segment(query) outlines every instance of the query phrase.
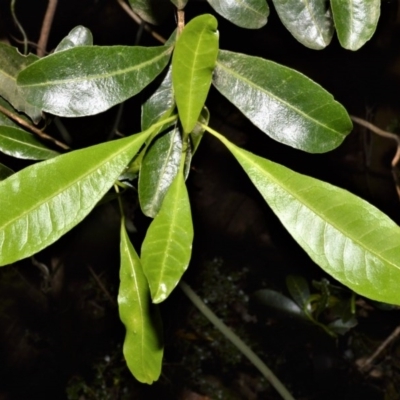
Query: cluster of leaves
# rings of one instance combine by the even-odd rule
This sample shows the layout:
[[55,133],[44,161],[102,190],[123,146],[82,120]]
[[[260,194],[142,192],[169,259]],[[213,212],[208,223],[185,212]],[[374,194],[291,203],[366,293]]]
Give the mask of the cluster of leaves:
[[[141,91],[160,75],[161,82],[154,92],[142,105],[142,133],[60,155],[7,118],[0,118],[0,150],[14,157],[45,161],[34,164],[14,174],[7,166],[0,166],[2,181],[0,185],[0,265],[7,265],[34,254],[53,243],[84,219],[113,186],[120,200],[119,186],[127,187],[126,179],[138,175],[138,189],[141,208],[152,220],[138,256],[130,241],[123,216],[121,223],[121,282],[118,300],[120,316],[127,329],[124,352],[129,368],[140,382],[151,383],[160,376],[163,350],[160,318],[156,304],[165,300],[179,282],[190,261],[193,233],[190,205],[185,181],[189,173],[191,160],[206,131],[222,142],[237,160],[263,197],[295,239],[318,265],[334,277],[360,294],[385,302],[399,303],[398,284],[400,277],[400,230],[393,221],[365,201],[337,187],[297,173],[285,167],[245,151],[208,126],[209,112],[205,104],[211,84],[240,110],[259,129],[277,141],[310,153],[322,153],[338,147],[353,127],[347,112],[329,93],[304,75],[268,60],[220,49],[216,17],[205,13],[179,28],[164,45],[156,47],[124,46],[94,46],[91,33],[85,27],[77,27],[59,44],[53,53],[41,59],[33,55],[23,56],[14,48],[1,43],[0,92],[4,109],[21,111],[36,122],[43,112],[65,117],[78,117],[97,114],[123,102]],[[300,2],[273,0],[280,18],[297,39],[311,48],[321,48],[328,44],[335,26],[341,43],[348,48],[357,49],[369,39],[375,29],[379,13],[379,0],[358,0],[350,3],[337,0]],[[247,0],[239,2],[208,0],[216,11],[239,25],[254,28],[266,23],[268,12],[266,0]],[[130,0],[131,7],[147,20],[158,6],[151,0]],[[172,0],[182,14],[186,1]]]
[[320,282],[314,281],[312,284],[317,291],[316,293],[311,293],[310,288],[305,278],[301,276],[288,275],[286,279],[286,285],[291,297],[290,298],[277,291],[269,289],[264,289],[257,291],[254,295],[255,301],[268,309],[273,309],[278,311],[285,315],[289,316],[310,322],[321,328],[327,333],[333,337],[344,334],[357,325],[357,320],[355,316],[355,298],[354,293],[348,293],[348,290],[331,284],[325,279]]

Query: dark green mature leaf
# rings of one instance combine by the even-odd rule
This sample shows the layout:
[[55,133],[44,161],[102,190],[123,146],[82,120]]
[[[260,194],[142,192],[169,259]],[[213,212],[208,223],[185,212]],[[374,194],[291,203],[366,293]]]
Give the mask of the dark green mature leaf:
[[33,135],[19,128],[7,126],[0,126],[0,151],[10,156],[22,159],[41,160],[46,160],[59,155],[59,153],[46,147]]
[[77,26],[71,30],[69,34],[65,38],[64,37],[53,52],[58,52],[70,49],[79,46],[93,46],[93,37],[91,31],[87,28],[83,26]]
[[307,315],[303,311],[294,301],[280,293],[276,291],[268,289],[264,289],[254,292],[254,298],[257,303],[267,308],[276,312],[281,316],[294,318],[302,320],[308,320]]
[[20,54],[16,48],[7,45],[3,43],[0,43],[0,58],[1,62],[0,67],[0,96],[4,97],[14,108],[26,114],[35,122],[39,121],[41,117],[41,111],[36,107],[28,103],[18,87],[16,83],[17,76],[19,72],[31,64],[38,60],[38,57],[32,54],[25,56]]
[[178,283],[182,275],[187,268],[190,261],[193,237],[193,229],[189,199],[183,176],[182,166],[181,169],[175,178],[164,198],[161,209],[152,222],[148,230],[142,246],[141,257],[143,269],[149,284],[152,298],[154,303],[160,303],[166,299]]
[[175,48],[172,60],[172,78],[179,115],[183,128],[186,133],[190,133],[196,125],[197,121],[205,102],[211,83],[213,71],[218,52],[218,42],[217,21],[212,15],[205,14],[191,20],[185,27],[178,39]]
[[269,8],[266,0],[207,0],[209,4],[213,7],[216,12],[231,22],[243,28],[256,29],[260,28],[267,23],[269,12]]
[[373,35],[377,26],[380,14],[380,8],[381,0],[331,0],[331,6],[335,25],[339,41],[344,48],[355,51],[362,47]]
[[172,3],[180,10],[182,10],[186,5],[188,1],[189,0],[171,0]]
[[285,26],[298,41],[309,48],[317,50],[325,48],[330,42],[333,36],[334,28],[331,12],[329,5],[329,1],[323,0],[273,0],[275,8],[282,22]]
[[179,170],[180,162],[182,151],[182,141],[179,127],[175,125],[166,133],[153,141],[142,162],[139,177],[139,198],[142,211],[147,216],[154,218],[160,210],[165,195]]
[[289,232],[317,264],[336,279],[356,292],[369,298],[389,303],[400,304],[399,284],[400,280],[400,228],[384,214],[367,202],[348,192],[324,182],[297,173],[287,168],[257,156],[237,147],[217,133],[213,132],[228,148],[239,162],[261,194]]
[[293,299],[298,305],[303,311],[308,302],[310,297],[310,293],[309,286],[307,282],[304,277],[300,276],[292,275],[288,275],[286,278],[286,284],[289,292]]
[[167,46],[153,47],[106,46],[102,47],[92,46],[80,46],[53,54],[34,63],[19,74],[18,79],[18,84],[29,102],[50,113],[61,116],[76,117],[96,114],[106,110],[113,106],[126,100],[139,92],[151,82],[165,67],[169,60],[172,47]]
[[7,178],[13,174],[15,172],[6,166],[0,163],[0,181],[1,181]]
[[131,159],[151,133],[150,130],[128,138],[105,143],[69,153],[31,166],[13,175],[0,183],[0,232],[0,265],[6,265],[34,254],[52,243],[75,226],[94,208],[96,204],[110,188]]
[[172,69],[170,65],[164,78],[157,89],[144,103],[142,107],[141,124],[143,130],[148,128],[155,123],[169,111],[175,107],[175,102],[173,89],[172,82]]
[[275,140],[301,150],[313,153],[322,153],[333,149],[340,145],[352,128],[352,123],[344,107],[333,99],[332,95],[310,79],[298,72],[286,67],[264,59],[220,50],[213,79],[214,86],[228,99],[239,108],[252,123]]
[[121,240],[120,249],[121,255],[120,284],[118,296],[119,312],[120,318],[126,328],[126,334],[123,349],[123,353],[131,372],[137,380],[143,383],[151,384],[159,378],[161,371],[163,353],[162,334],[162,323],[158,308],[156,305],[151,304],[150,292],[146,278],[143,272],[139,258],[128,237],[124,224],[122,222],[121,231]]
[[166,15],[171,15],[172,7],[172,3],[168,0],[129,0],[129,3],[132,8],[143,20],[152,24],[156,24],[165,18]]

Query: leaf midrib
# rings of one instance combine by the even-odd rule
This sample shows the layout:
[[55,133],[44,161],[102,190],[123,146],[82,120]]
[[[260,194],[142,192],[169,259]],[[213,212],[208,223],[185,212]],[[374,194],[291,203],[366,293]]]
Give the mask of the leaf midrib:
[[[297,194],[294,193],[271,174],[263,169],[255,162],[244,152],[242,154],[240,151],[240,156],[246,159],[247,162],[252,165],[254,169],[262,172],[263,174],[267,174],[270,180],[276,185],[280,187],[287,192],[294,198],[303,206],[307,208],[312,212],[319,218],[327,224],[330,225],[338,232],[347,239],[351,240],[357,245],[362,248],[365,254],[369,253],[393,267],[398,270],[400,269],[392,262],[388,260],[383,256],[375,251],[377,250],[366,249],[364,245],[355,238],[351,238],[343,233],[342,230],[337,227],[335,223],[330,220],[323,218],[319,212],[318,212],[312,207],[304,203]],[[220,136],[229,149],[230,148],[234,155],[236,152],[236,146],[233,145],[223,137]]]
[[[339,131],[335,130],[315,119],[311,117],[298,108],[294,107],[289,103],[254,83],[248,79],[237,73],[233,70],[225,66],[224,64],[217,60],[216,65],[227,71],[237,79],[244,82],[250,86],[262,92],[266,95],[271,97],[278,102],[286,106],[291,109],[296,113],[302,116],[307,119],[313,123],[322,127],[334,133],[339,137],[343,137]],[[331,100],[334,101],[336,100]]]
[[145,68],[147,65],[155,63],[162,58],[172,50],[172,47],[168,47],[164,52],[150,59],[143,62],[124,69],[116,70],[112,73],[108,73],[88,75],[78,78],[58,80],[46,81],[41,82],[37,83],[27,84],[19,84],[17,83],[19,87],[23,88],[38,87],[47,86],[62,85],[66,85],[72,83],[78,83],[88,81],[90,82],[102,79],[112,78],[121,75],[127,74],[139,69]]
[[[20,214],[16,217],[9,221],[4,225],[0,225],[0,230],[5,230],[9,226],[14,223],[14,222],[23,218],[43,205],[48,203],[57,196],[61,193],[66,191],[76,184],[86,179],[90,175],[101,168],[106,164],[112,160],[112,159],[117,157],[131,146],[134,144],[130,142],[119,151],[106,158],[103,162],[95,167],[91,168],[89,171],[84,174],[79,176],[79,178],[75,179],[69,184],[56,192],[54,195],[48,196],[43,200],[39,203],[35,203],[30,209],[25,210]],[[13,177],[11,175],[10,179]]]

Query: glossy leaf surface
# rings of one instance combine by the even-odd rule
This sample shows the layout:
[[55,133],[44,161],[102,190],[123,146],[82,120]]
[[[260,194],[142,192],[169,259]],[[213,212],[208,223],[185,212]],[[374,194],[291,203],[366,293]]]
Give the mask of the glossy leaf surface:
[[0,151],[10,156],[22,159],[41,160],[46,160],[59,155],[59,153],[46,147],[33,135],[19,128],[8,126],[0,126]]
[[6,265],[34,254],[52,243],[76,225],[94,208],[96,204],[109,189],[152,131],[147,131],[140,134],[76,151],[30,166],[6,179],[0,183],[0,210],[0,265]]
[[93,46],[93,37],[91,31],[87,28],[83,26],[78,26],[73,28],[69,34],[64,38],[63,38],[54,51],[55,52],[63,51],[72,48],[79,46]]
[[173,89],[172,82],[172,69],[170,66],[164,78],[157,89],[144,103],[142,107],[141,124],[143,130],[147,129],[153,124],[159,120],[168,110],[172,110],[175,106],[175,102]]
[[7,45],[3,43],[0,43],[0,58],[1,62],[0,71],[0,96],[4,97],[14,108],[26,114],[35,122],[39,121],[41,117],[41,111],[36,107],[28,103],[18,87],[16,83],[17,76],[19,72],[31,64],[37,61],[38,57],[32,54],[25,56],[20,54],[16,48]]
[[351,50],[357,50],[360,48],[371,38],[375,31],[377,26],[380,14],[380,6],[381,0],[331,0],[331,6],[337,34],[342,47]]
[[148,230],[142,246],[141,257],[143,269],[149,283],[152,299],[154,303],[159,303],[165,300],[178,283],[182,275],[187,268],[190,261],[193,237],[193,229],[190,206],[187,190],[185,184],[183,174],[181,169],[175,178],[164,198],[161,209],[152,222]]
[[352,128],[352,123],[344,107],[333,99],[332,95],[310,79],[298,72],[273,62],[256,57],[220,50],[213,79],[214,86],[230,101],[239,108],[252,123],[275,140],[298,149],[313,153],[322,153],[333,149],[340,145]]
[[280,316],[281,316],[303,320],[307,320],[307,316],[303,311],[294,301],[280,293],[276,291],[268,289],[264,289],[254,292],[254,298],[257,303],[267,308],[270,315],[270,311],[275,311]]
[[166,15],[169,15],[172,10],[172,5],[170,0],[129,0],[129,3],[135,13],[137,13],[143,20],[152,24],[156,24],[160,22]]
[[123,353],[131,372],[137,380],[143,383],[151,384],[159,378],[161,371],[163,353],[162,334],[162,323],[158,308],[157,306],[151,303],[149,287],[138,256],[128,237],[124,224],[122,222],[121,231],[121,238],[120,251],[121,255],[120,282],[118,297],[119,311],[120,318],[126,328],[126,334],[123,349]]
[[181,133],[178,127],[175,125],[166,133],[158,137],[153,141],[142,162],[139,178],[139,198],[142,211],[145,215],[154,218],[159,211],[166,193],[178,172],[179,168],[182,151],[182,144]]
[[6,166],[0,163],[0,181],[1,181],[7,178],[13,174],[15,172]]
[[387,303],[400,304],[400,297],[398,286],[400,279],[400,228],[384,214],[372,205],[344,190],[310,177],[299,174],[287,168],[257,156],[235,146],[220,135],[216,134],[236,158],[261,194],[292,236],[316,263],[337,280],[363,296]]
[[146,86],[164,69],[170,57],[171,48],[164,46],[157,47],[101,46],[80,46],[53,54],[38,61],[20,73],[18,77],[18,84],[26,96],[28,101],[40,108],[55,115],[71,117],[85,116],[100,113],[140,92]]
[[195,126],[205,102],[211,83],[213,71],[218,52],[218,43],[217,20],[211,15],[205,14],[191,20],[185,27],[177,41],[172,60],[172,78],[176,101],[180,118],[184,131],[188,133],[192,131]]
[[329,2],[324,0],[273,0],[274,5],[280,19],[285,26],[298,41],[309,48],[317,50],[325,48],[330,42],[333,36],[334,28]]
[[256,29],[260,28],[267,23],[269,12],[269,8],[267,2],[264,0],[207,0],[209,4],[213,7],[216,12],[231,22],[243,28]]

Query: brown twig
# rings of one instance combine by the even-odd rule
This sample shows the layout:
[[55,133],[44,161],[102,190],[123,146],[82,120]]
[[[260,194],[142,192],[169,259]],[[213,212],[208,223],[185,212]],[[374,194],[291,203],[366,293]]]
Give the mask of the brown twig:
[[100,288],[104,293],[111,303],[111,305],[112,303],[115,307],[117,304],[115,300],[111,295],[102,282],[98,276],[90,266],[87,266],[91,274],[96,282]]
[[167,40],[162,36],[156,32],[136,14],[124,0],[117,0],[117,2],[122,8],[138,25],[142,25],[143,23],[143,28],[162,44],[166,43]]
[[390,139],[394,140],[396,142],[397,146],[397,150],[395,155],[393,159],[392,160],[391,164],[393,168],[396,167],[400,159],[400,137],[397,135],[393,133],[383,130],[371,123],[361,118],[353,116],[350,116],[352,120],[360,125],[361,125],[380,136]]
[[42,57],[45,55],[49,36],[50,31],[53,23],[54,17],[58,2],[58,0],[49,0],[46,12],[43,21],[37,48],[37,56]]
[[0,105],[0,112],[6,115],[7,117],[16,122],[20,125],[28,129],[39,136],[40,137],[45,140],[48,140],[52,142],[59,147],[65,150],[69,150],[71,148],[70,147],[54,138],[50,136],[43,132],[39,129],[27,122],[23,119],[17,115],[8,110],[4,107]]
[[395,329],[381,344],[371,356],[365,360],[365,362],[361,365],[360,369],[362,372],[366,372],[370,370],[372,368],[372,364],[379,355],[400,335],[400,326],[399,326],[395,328]]

